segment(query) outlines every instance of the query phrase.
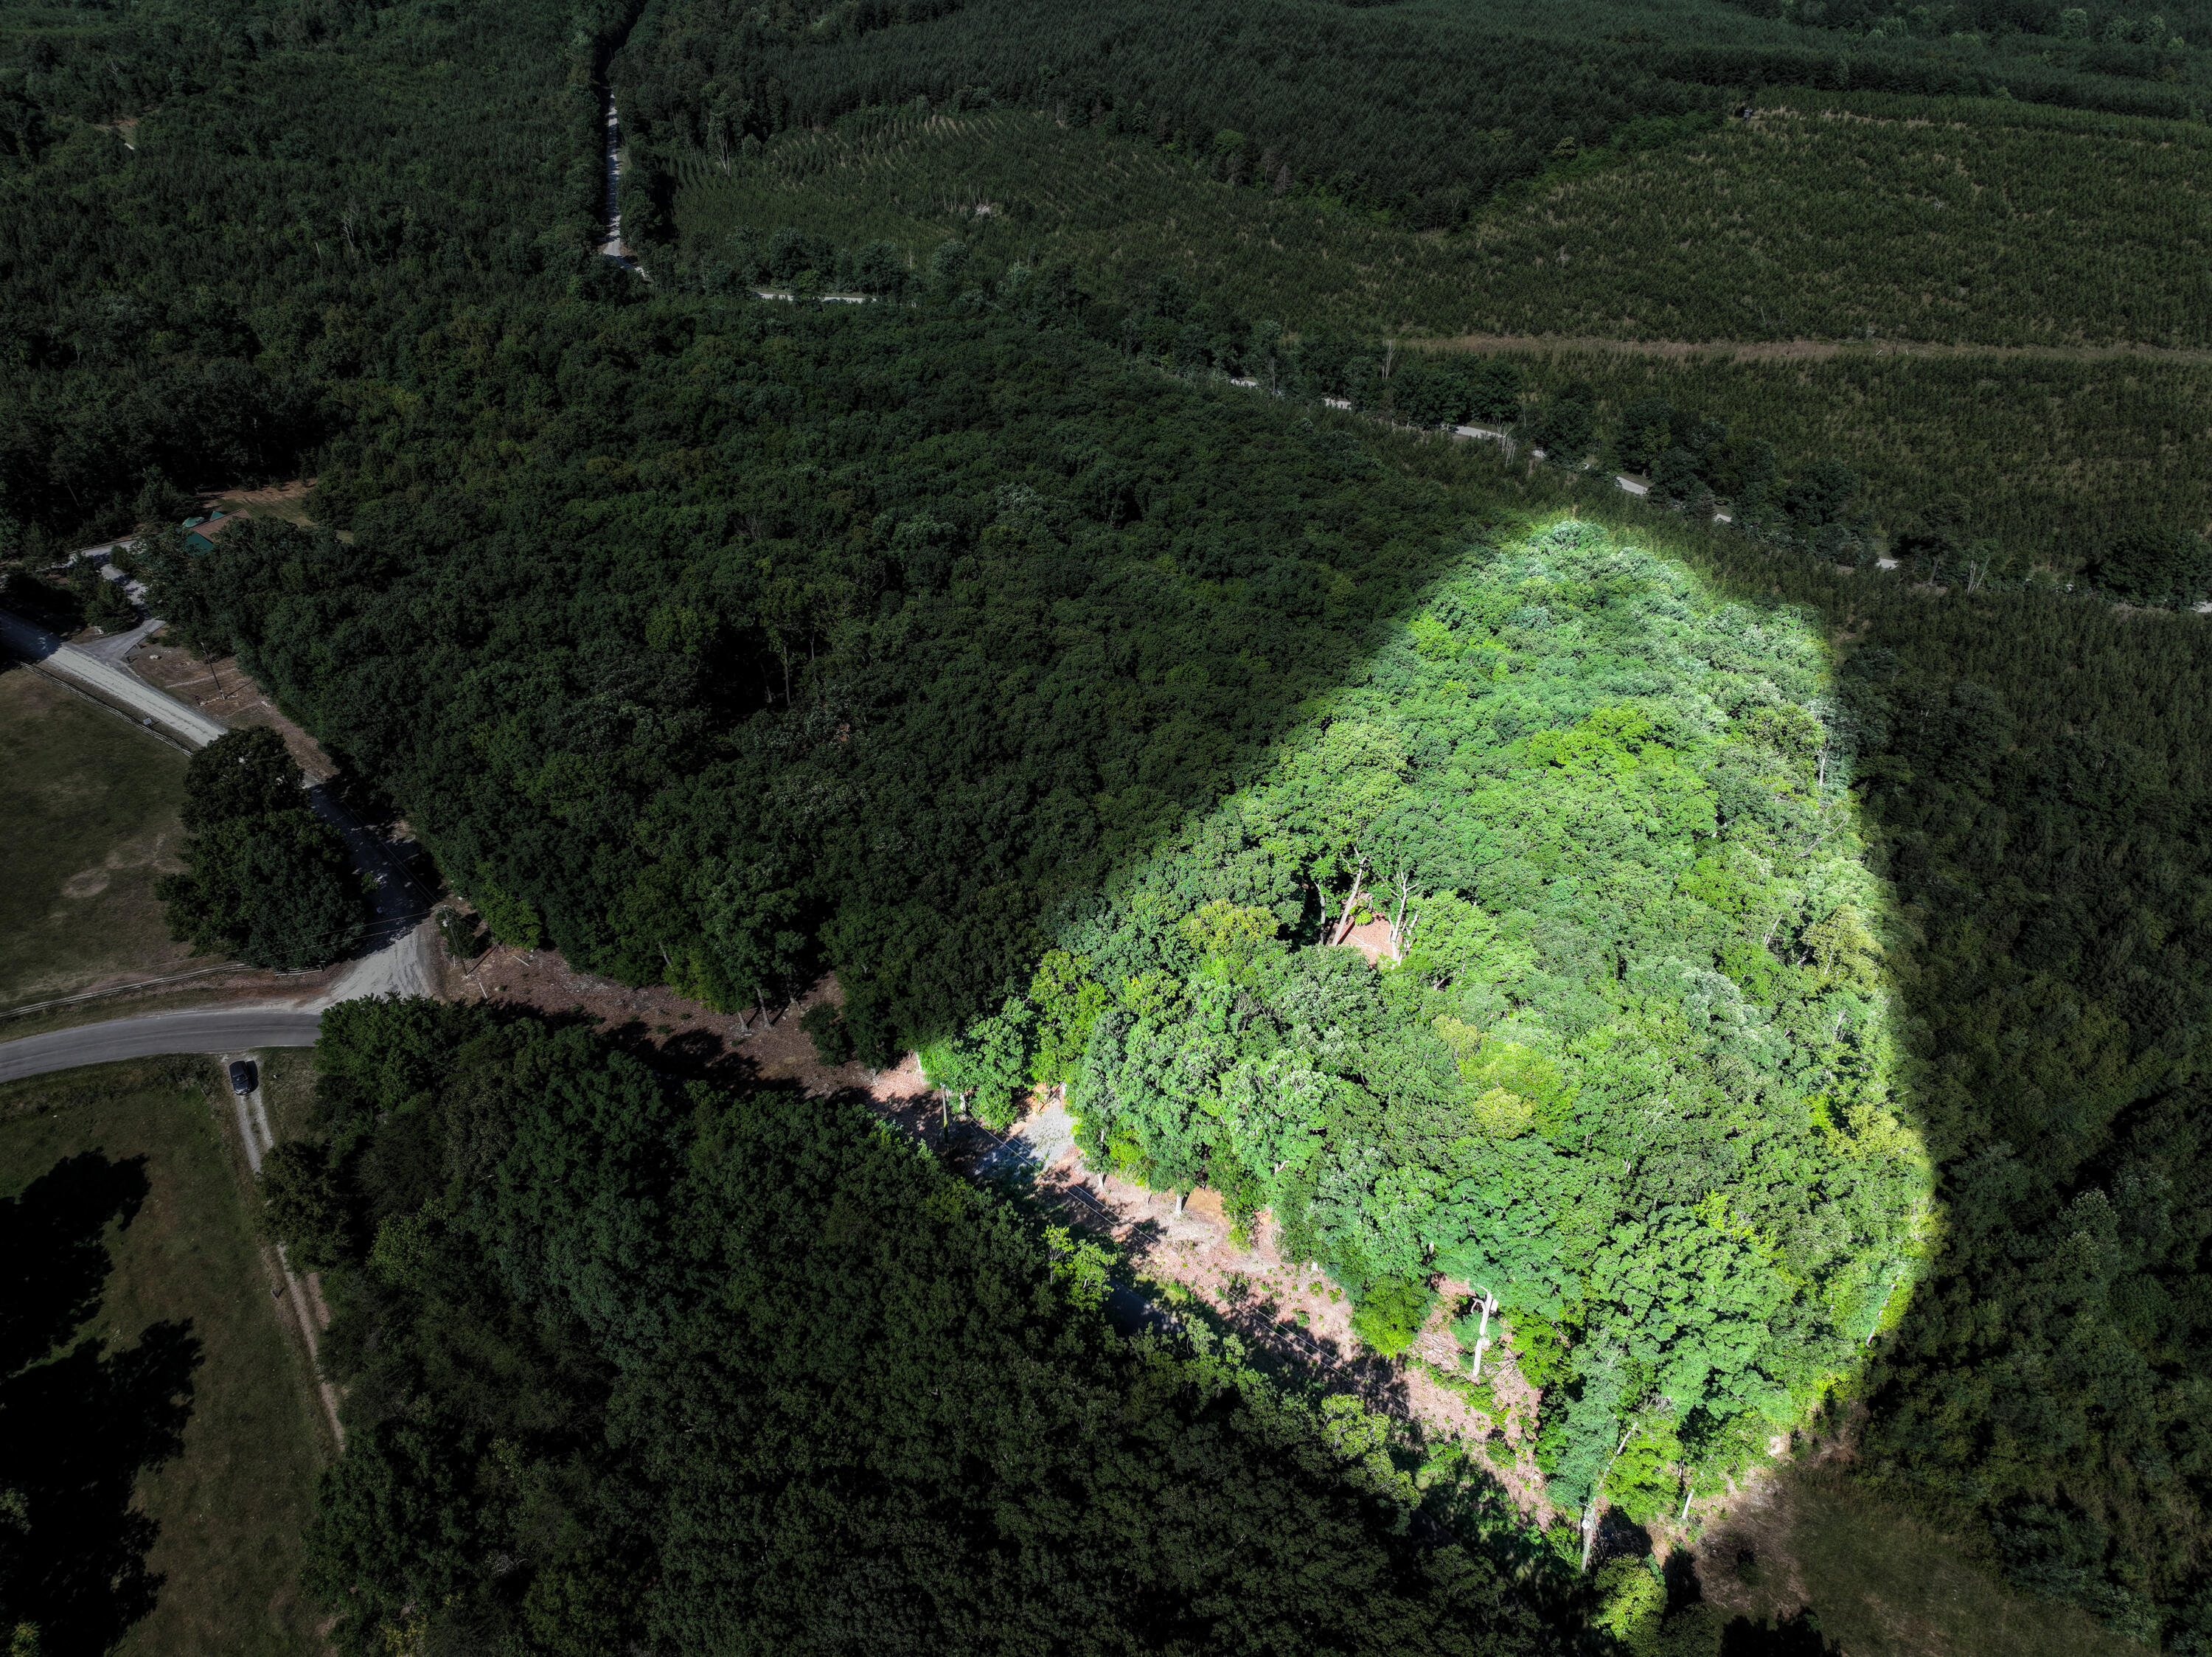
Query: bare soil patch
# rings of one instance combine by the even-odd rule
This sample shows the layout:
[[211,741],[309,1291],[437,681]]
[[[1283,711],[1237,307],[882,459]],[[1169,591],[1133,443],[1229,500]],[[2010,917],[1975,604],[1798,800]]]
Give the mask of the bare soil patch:
[[[1473,1388],[1467,1351],[1449,1326],[1472,1300],[1469,1286],[1440,1279],[1437,1307],[1407,1355],[1388,1361],[1366,1349],[1352,1331],[1352,1303],[1316,1266],[1285,1258],[1273,1218],[1264,1214],[1240,1236],[1217,1193],[1200,1187],[1178,1209],[1173,1195],[1091,1170],[1050,1122],[1064,1110],[1052,1091],[1030,1095],[1024,1116],[1004,1136],[945,1112],[912,1052],[881,1072],[859,1063],[823,1066],[799,1021],[810,1006],[843,999],[835,978],[826,977],[787,1008],[722,1014],[661,986],[634,988],[574,970],[557,952],[496,946],[473,963],[442,962],[447,998],[523,1006],[550,1018],[584,1019],[650,1061],[684,1071],[793,1086],[808,1099],[862,1099],[883,1119],[969,1177],[1018,1136],[1050,1152],[1034,1170],[1029,1196],[1071,1231],[1111,1246],[1139,1293],[1158,1310],[1238,1338],[1253,1364],[1291,1386],[1354,1395],[1435,1441],[1456,1439],[1474,1446],[1508,1496],[1539,1526],[1559,1520],[1534,1459],[1539,1397],[1515,1365],[1510,1321],[1493,1316],[1481,1379],[1488,1397]],[[1694,1503],[1687,1524],[1659,1521],[1647,1528],[1657,1551],[1698,1547],[1697,1537],[1732,1517],[1741,1503],[1765,1502],[1771,1472],[1759,1469],[1741,1490]],[[1389,951],[1387,920],[1358,925],[1346,941],[1374,959]]]
[[[1534,1393],[1510,1367],[1497,1321],[1484,1377],[1495,1384],[1496,1415],[1477,1409],[1435,1373],[1463,1374],[1462,1351],[1448,1325],[1466,1291],[1450,1284],[1408,1362],[1391,1363],[1364,1351],[1352,1331],[1352,1302],[1315,1267],[1282,1258],[1273,1222],[1263,1214],[1249,1238],[1237,1237],[1217,1193],[1201,1188],[1177,1211],[1174,1197],[1110,1175],[1102,1182],[1066,1144],[1036,1174],[1034,1196],[1079,1233],[1111,1244],[1157,1303],[1238,1336],[1259,1366],[1293,1380],[1358,1394],[1370,1404],[1435,1435],[1477,1440],[1502,1435],[1514,1453],[1511,1464],[1492,1468],[1522,1505],[1547,1514],[1531,1457],[1535,1425]],[[834,978],[825,978],[787,1008],[746,1015],[719,1013],[665,987],[632,988],[574,970],[556,952],[496,946],[474,963],[446,962],[447,993],[455,999],[497,1002],[555,1017],[584,1019],[631,1047],[678,1066],[794,1085],[808,1098],[856,1097],[966,1174],[1012,1136],[994,1134],[971,1121],[947,1118],[912,1053],[882,1072],[858,1063],[822,1065],[799,1020],[811,1005],[843,999]],[[1357,929],[1354,941],[1370,949],[1388,950],[1387,922]],[[1037,1095],[1012,1134],[1025,1134],[1057,1100]]]
[[[748,1044],[748,1034],[763,1028],[761,1018],[719,1013],[665,986],[635,988],[574,969],[558,952],[495,944],[474,961],[461,962],[441,953],[445,997],[461,1002],[495,1002],[533,1011],[550,1019],[581,1019],[635,1049],[666,1049],[669,1057],[690,1069],[720,1069],[744,1044],[746,1068],[766,1078],[770,1075],[762,1062],[772,1050]],[[775,1023],[811,1053],[811,1045],[796,1028],[797,1006],[787,1016],[778,1016]]]
[[304,526],[314,521],[307,504],[317,479],[302,478],[261,489],[237,489],[212,492],[202,497],[210,508],[242,515],[275,517]]
[[232,727],[264,726],[280,732],[295,761],[314,783],[326,782],[337,772],[337,766],[307,733],[270,701],[232,656],[209,661],[185,649],[165,628],[133,649],[123,665],[148,684]]

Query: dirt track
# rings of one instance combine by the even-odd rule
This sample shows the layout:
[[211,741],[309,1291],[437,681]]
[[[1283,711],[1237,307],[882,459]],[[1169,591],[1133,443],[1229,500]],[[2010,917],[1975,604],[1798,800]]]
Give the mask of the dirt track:
[[1398,342],[1410,348],[1430,351],[1452,350],[1481,354],[1505,352],[1557,353],[1576,351],[1605,352],[1676,360],[1711,357],[1756,362],[1803,362],[1848,357],[1913,356],[1934,358],[2039,359],[2070,362],[2129,360],[2197,365],[2212,363],[2212,349],[2166,348],[2127,344],[2060,347],[1954,344],[1889,339],[1735,341],[1624,340],[1594,337],[1466,335],[1437,338],[1408,338]]

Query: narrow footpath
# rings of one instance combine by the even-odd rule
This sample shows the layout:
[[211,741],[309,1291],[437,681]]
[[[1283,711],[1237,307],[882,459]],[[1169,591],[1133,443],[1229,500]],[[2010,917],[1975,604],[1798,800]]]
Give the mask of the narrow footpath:
[[[331,1322],[330,1310],[323,1301],[319,1277],[311,1272],[304,1276],[294,1271],[282,1244],[273,1246],[282,1279],[280,1293],[288,1298],[312,1368],[316,1372],[318,1395],[342,1453],[345,1437],[339,1413],[340,1398],[337,1387],[319,1375],[319,1336]],[[264,1157],[276,1143],[257,1073],[255,1087],[248,1093],[233,1093],[240,1137],[252,1173],[258,1180]],[[249,1058],[246,1051],[222,1054],[224,1060]]]

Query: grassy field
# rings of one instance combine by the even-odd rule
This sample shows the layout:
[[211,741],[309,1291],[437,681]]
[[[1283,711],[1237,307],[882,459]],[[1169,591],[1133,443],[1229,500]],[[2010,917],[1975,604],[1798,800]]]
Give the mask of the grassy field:
[[257,1051],[253,1056],[258,1069],[262,1098],[275,1142],[318,1136],[313,1122],[315,1054],[313,1048],[277,1048]]
[[2107,1630],[2080,1608],[2014,1590],[1948,1537],[1900,1508],[1887,1504],[1828,1469],[1790,1473],[1775,1493],[1713,1536],[1699,1568],[1710,1597],[1729,1611],[1764,1620],[1809,1605],[1823,1634],[1847,1657],[2141,1657],[2148,1648]]
[[170,940],[153,888],[159,874],[175,868],[185,757],[121,717],[26,669],[0,668],[0,846],[5,846],[9,876],[0,882],[0,1008],[65,996],[108,980],[149,977],[183,969],[190,947]]
[[687,251],[706,252],[732,229],[794,224],[842,243],[887,237],[923,259],[947,237],[968,241],[981,265],[1065,259],[1094,292],[1126,299],[1164,271],[1297,331],[1327,326],[1423,335],[1539,334],[1678,341],[1875,338],[2050,348],[2113,343],[2198,348],[2212,344],[2212,283],[2204,227],[2212,196],[2212,134],[2205,127],[1999,102],[1796,91],[1769,94],[1753,116],[1685,142],[1620,155],[1595,151],[1480,211],[1458,234],[1416,233],[1321,198],[1214,182],[1194,158],[1094,127],[1062,126],[1045,113],[1008,109],[961,115],[862,111],[827,130],[780,133],[756,158],[682,160],[675,217]]
[[321,1443],[305,1359],[281,1332],[218,1111],[230,1108],[209,1061],[175,1059],[108,1065],[0,1087],[0,1191],[9,1197],[10,1350],[0,1373],[9,1429],[0,1447],[0,1483],[24,1490],[30,1502],[29,1559],[47,1654],[114,1651],[151,1657],[310,1653],[322,1648],[296,1579]]

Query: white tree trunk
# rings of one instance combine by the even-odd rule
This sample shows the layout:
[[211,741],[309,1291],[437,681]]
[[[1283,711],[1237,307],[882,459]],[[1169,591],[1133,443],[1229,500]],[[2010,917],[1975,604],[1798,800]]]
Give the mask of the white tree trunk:
[[1595,1483],[1582,1523],[1583,1543],[1581,1562],[1581,1573],[1587,1575],[1597,1532],[1602,1488],[1611,1469],[1634,1435],[1635,1426],[1632,1424]]
[[1363,857],[1356,867],[1354,885],[1346,904],[1339,923],[1330,941],[1333,946],[1342,946],[1352,929],[1354,914],[1364,887],[1365,861]]
[[1390,941],[1394,962],[1403,959],[1404,921],[1410,896],[1410,871],[1400,874],[1395,883],[1397,899],[1390,929]]
[[1478,1304],[1480,1313],[1477,1342],[1474,1351],[1474,1379],[1479,1381],[1480,1377],[1482,1356],[1489,1343],[1486,1333],[1488,1319],[1498,1309],[1498,1302],[1486,1288]]

